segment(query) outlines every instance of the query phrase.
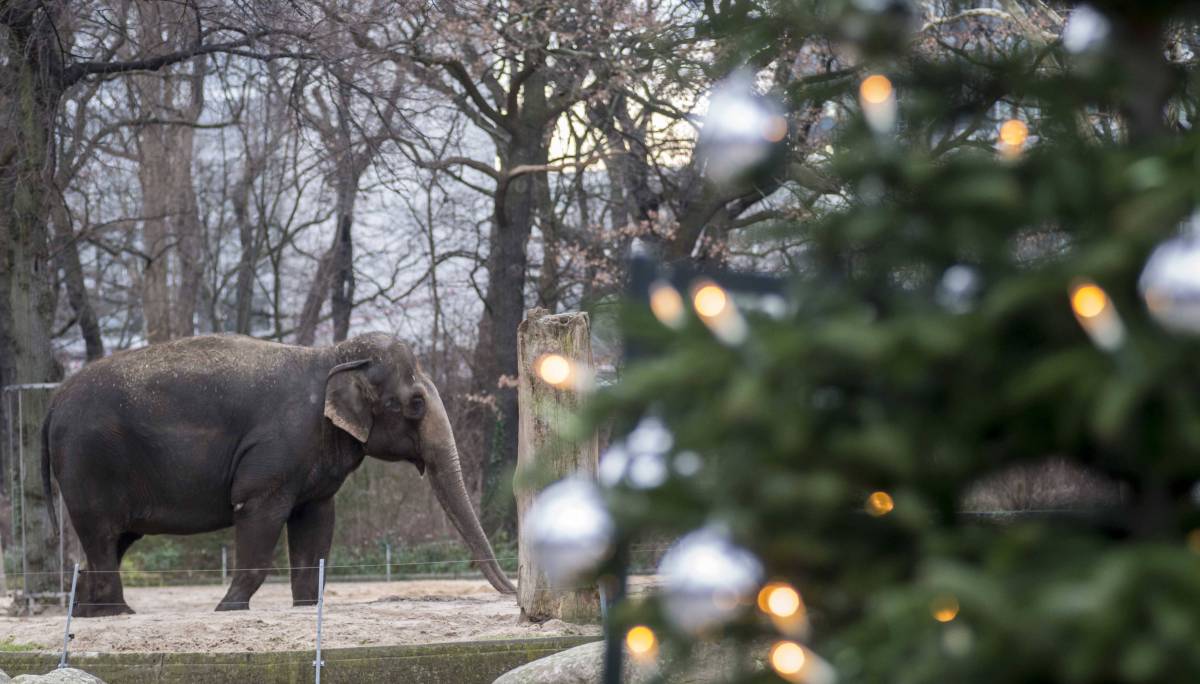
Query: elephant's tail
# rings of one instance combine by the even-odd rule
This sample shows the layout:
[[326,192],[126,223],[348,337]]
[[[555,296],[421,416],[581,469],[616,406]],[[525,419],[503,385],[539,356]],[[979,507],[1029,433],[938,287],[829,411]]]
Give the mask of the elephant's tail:
[[51,408],[42,424],[41,433],[41,471],[43,492],[47,511],[50,519],[53,538],[57,538],[59,526],[52,488],[51,479],[52,475],[51,470],[50,437],[49,430],[53,412]]

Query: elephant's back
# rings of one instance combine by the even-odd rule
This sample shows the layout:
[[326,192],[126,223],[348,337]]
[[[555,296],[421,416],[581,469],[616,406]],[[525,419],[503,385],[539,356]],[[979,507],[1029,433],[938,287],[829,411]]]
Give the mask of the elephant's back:
[[243,394],[263,396],[311,371],[321,354],[320,350],[260,340],[240,335],[206,335],[180,339],[117,353],[87,365],[64,383],[55,399],[55,406],[72,403],[117,402],[125,406],[161,403],[189,402],[193,398],[202,398],[206,403],[241,400]]

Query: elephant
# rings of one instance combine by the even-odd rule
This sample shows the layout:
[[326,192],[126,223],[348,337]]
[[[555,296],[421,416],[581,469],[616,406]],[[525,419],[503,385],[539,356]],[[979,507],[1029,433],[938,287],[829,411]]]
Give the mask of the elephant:
[[277,540],[286,526],[293,605],[313,605],[318,597],[317,561],[328,557],[334,529],[334,496],[343,482],[368,456],[387,461],[408,461],[424,476],[488,582],[502,594],[516,591],[498,564],[464,485],[456,442],[439,392],[406,345],[385,333],[370,333],[324,348],[294,346],[235,335],[195,336],[122,352],[89,364],[59,386],[42,427],[42,478],[48,501],[53,476],[87,559],[74,615],[86,617],[133,613],[125,601],[118,568],[129,547],[144,535],[200,533],[234,527],[236,561],[231,584],[216,610],[245,609],[267,575]]

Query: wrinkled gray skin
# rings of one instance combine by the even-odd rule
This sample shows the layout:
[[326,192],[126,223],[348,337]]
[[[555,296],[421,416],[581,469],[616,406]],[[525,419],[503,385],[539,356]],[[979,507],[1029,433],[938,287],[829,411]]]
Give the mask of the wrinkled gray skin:
[[498,565],[465,489],[452,428],[437,390],[406,346],[386,334],[367,334],[328,348],[312,349],[226,335],[193,337],[117,354],[91,364],[69,379],[56,394],[43,428],[43,477],[47,491],[53,473],[87,558],[75,615],[82,617],[130,613],[116,569],[130,545],[145,534],[193,534],[234,526],[236,550],[232,584],[217,610],[244,609],[265,578],[281,531],[287,528],[294,605],[309,605],[316,601],[318,559],[328,557],[334,525],[334,494],[366,455],[389,461],[408,461],[429,478],[433,491],[491,584],[503,594],[515,590]]

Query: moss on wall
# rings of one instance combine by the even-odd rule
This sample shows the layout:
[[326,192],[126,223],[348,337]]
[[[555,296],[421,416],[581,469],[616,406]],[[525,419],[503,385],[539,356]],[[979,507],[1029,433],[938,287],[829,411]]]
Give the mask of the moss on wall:
[[[332,649],[323,652],[322,682],[369,684],[400,681],[421,682],[425,684],[488,684],[501,674],[520,665],[596,639],[592,637],[555,637],[534,639],[483,641],[403,646]],[[263,684],[296,684],[313,681],[313,651],[291,651],[271,653],[80,653],[72,656],[70,665],[97,675],[110,684],[167,684],[201,682],[216,684],[252,682]],[[0,654],[0,667],[11,676],[28,673],[41,674],[57,667],[58,656],[54,654],[10,652]]]

